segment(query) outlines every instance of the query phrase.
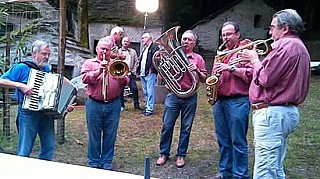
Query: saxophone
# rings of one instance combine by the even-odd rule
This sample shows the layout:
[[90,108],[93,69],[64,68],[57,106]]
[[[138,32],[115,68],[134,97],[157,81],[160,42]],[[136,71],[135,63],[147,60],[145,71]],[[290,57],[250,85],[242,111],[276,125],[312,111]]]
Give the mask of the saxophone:
[[[207,78],[205,82],[207,86],[206,89],[206,93],[208,98],[208,102],[210,105],[214,105],[217,100],[217,97],[219,85],[219,78],[220,74],[216,73]],[[222,63],[223,61],[226,57],[225,55],[220,55],[221,50],[224,46],[226,44],[226,40],[224,43],[220,45],[217,51],[217,55],[214,57],[213,66],[217,63]]]
[[[254,45],[261,45],[261,43],[264,47],[264,49],[255,49],[257,50],[257,54],[260,56],[266,55],[270,50],[269,46],[267,42],[273,40],[272,38],[268,38],[270,39],[262,40],[257,40],[252,42],[250,41],[251,40],[245,39],[240,42],[240,46],[234,49],[226,51],[221,50],[226,43],[226,41],[221,45],[219,47],[216,53],[217,54],[214,59],[213,65],[216,63],[222,63],[228,56],[232,54],[240,51],[244,49],[252,49]],[[219,85],[219,78],[220,74],[212,74],[214,75],[208,77],[205,82],[207,86],[206,89],[208,99],[208,103],[212,105],[214,105],[217,100],[217,96]],[[228,63],[230,64],[228,65],[234,65],[238,63],[242,62],[242,57],[234,59]]]

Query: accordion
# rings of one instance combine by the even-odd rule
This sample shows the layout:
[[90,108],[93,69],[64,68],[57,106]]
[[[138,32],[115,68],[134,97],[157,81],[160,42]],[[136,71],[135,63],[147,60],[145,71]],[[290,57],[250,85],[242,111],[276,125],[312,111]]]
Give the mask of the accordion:
[[77,90],[75,86],[66,78],[62,74],[57,74],[47,73],[39,70],[31,69],[27,85],[33,87],[33,94],[29,96],[25,95],[22,106],[23,109],[28,109],[34,111],[42,111],[47,115],[56,119],[60,119],[64,117],[67,111],[67,106],[72,103],[76,98]]

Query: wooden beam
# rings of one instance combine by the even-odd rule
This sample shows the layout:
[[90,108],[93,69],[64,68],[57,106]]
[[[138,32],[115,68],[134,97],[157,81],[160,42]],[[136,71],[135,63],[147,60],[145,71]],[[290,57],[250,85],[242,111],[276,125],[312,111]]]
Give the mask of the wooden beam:
[[47,0],[0,0],[0,2],[6,2],[10,3],[15,2],[47,2]]
[[[58,63],[57,72],[60,74],[64,75],[65,62],[65,58],[66,38],[66,2],[65,0],[61,0],[59,1],[60,5],[60,9],[59,24],[59,49],[58,54],[59,52]],[[58,119],[57,122],[57,140],[58,144],[63,144],[65,140],[65,120],[64,118],[62,119]]]

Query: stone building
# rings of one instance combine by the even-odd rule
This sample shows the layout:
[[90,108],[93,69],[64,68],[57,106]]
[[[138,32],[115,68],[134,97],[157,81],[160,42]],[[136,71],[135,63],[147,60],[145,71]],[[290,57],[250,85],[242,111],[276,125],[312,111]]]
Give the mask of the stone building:
[[215,13],[209,16],[195,24],[192,28],[194,32],[198,35],[198,48],[199,52],[203,55],[206,60],[207,69],[211,71],[212,65],[212,60],[214,56],[217,49],[221,43],[221,28],[224,22],[231,21],[237,22],[240,25],[241,37],[243,39],[247,38],[252,40],[261,39],[268,39],[268,30],[269,25],[272,15],[276,12],[273,8],[269,6],[262,0],[238,0]]

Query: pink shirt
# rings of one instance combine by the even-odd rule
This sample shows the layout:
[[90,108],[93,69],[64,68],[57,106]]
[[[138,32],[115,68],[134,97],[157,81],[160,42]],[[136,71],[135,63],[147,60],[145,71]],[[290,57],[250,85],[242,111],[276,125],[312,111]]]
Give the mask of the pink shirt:
[[[241,63],[237,63],[239,64],[234,65],[240,73],[242,75],[234,75],[236,74],[229,72],[231,71],[224,71],[220,74],[219,79],[218,98],[219,96],[230,97],[238,95],[242,95],[244,96],[249,94],[249,88],[252,77],[253,70],[253,66],[249,63],[245,64]],[[223,63],[227,63],[227,64],[238,58],[238,53],[233,53],[227,57]],[[240,45],[238,45],[234,48],[236,48]],[[225,49],[228,50],[230,49]]]
[[[188,53],[188,57],[189,63],[195,64],[199,70],[207,75],[207,72],[204,59],[203,60],[202,56],[196,53],[193,52],[189,54]],[[182,78],[182,80],[178,83],[181,85],[182,89],[186,90],[191,88],[192,84],[192,80],[191,80],[190,76],[185,74]]]
[[[95,58],[94,59],[90,59],[86,60],[82,66],[81,73],[83,75],[82,79],[83,83],[88,84],[86,94],[90,97],[94,99],[103,101],[102,92],[102,73],[95,75],[94,71],[100,68],[100,61]],[[124,86],[127,86],[129,83],[129,77],[120,78],[116,78],[111,75],[108,75],[107,97],[107,101],[111,101],[119,96]]]
[[308,91],[311,71],[310,68],[310,56],[303,42],[296,36],[287,36],[276,41],[271,45],[272,49],[266,58],[260,63],[255,63],[254,68],[253,79],[250,88],[250,94],[249,92],[250,102],[253,104],[264,102],[271,104],[277,104],[292,103],[297,105],[302,103],[305,99]]

